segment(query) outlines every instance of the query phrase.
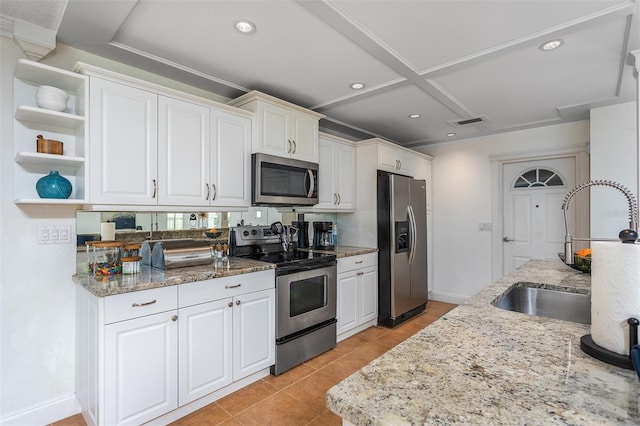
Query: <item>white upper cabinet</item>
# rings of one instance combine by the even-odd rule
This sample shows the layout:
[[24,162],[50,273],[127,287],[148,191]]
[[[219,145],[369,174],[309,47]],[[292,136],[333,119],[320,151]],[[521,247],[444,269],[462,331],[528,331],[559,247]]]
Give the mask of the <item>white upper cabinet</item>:
[[159,125],[158,142],[158,153],[159,175],[158,203],[162,205],[186,205],[193,206],[210,204],[207,198],[207,188],[209,184],[210,132],[210,111],[208,107],[168,97],[160,96],[158,120]]
[[[87,179],[87,140],[85,119],[87,92],[87,76],[20,58],[17,64],[14,79],[14,101],[15,119],[13,124],[14,134],[13,150],[15,154],[14,177],[13,181],[15,202],[30,204],[83,204],[87,197],[86,183]],[[36,181],[54,169],[72,183],[72,193],[68,199],[40,199],[36,190]],[[66,92],[69,97],[67,108],[63,111],[41,108],[36,104],[36,91],[40,85],[53,86]],[[44,139],[51,139],[63,142],[63,155],[37,152],[36,143],[37,135],[42,135]]]
[[252,152],[258,152],[285,157],[293,158],[318,163],[318,124],[323,115],[314,112],[256,91],[252,91],[230,102],[229,104],[244,109],[251,111],[255,114],[256,124],[253,134]]
[[413,163],[414,159],[412,154],[408,153],[403,150],[380,144],[378,147],[378,169],[390,172],[404,175],[412,177],[414,176],[414,165]]
[[244,111],[84,64],[80,64],[76,67],[90,76],[91,161],[89,165],[91,181],[90,204],[107,206],[114,205],[173,207],[250,207],[250,155],[252,131],[252,115]]
[[158,98],[157,94],[126,85],[91,76],[90,81],[90,175],[90,203],[95,204],[118,204],[151,205],[157,204],[158,189],[157,154],[157,124]]
[[356,151],[354,146],[335,137],[322,134],[319,140],[319,174],[318,191],[319,202],[312,210],[334,211],[355,210]]
[[249,207],[251,203],[250,186],[251,173],[250,168],[251,161],[250,154],[252,122],[250,118],[236,115],[223,111],[211,109],[211,150],[212,154],[210,178],[209,199],[212,206]]

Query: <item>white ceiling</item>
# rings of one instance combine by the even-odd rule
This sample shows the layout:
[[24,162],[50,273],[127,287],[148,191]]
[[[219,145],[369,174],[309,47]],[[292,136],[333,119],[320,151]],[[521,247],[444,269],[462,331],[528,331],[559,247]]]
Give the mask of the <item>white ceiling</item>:
[[[429,0],[262,0],[256,1],[234,0],[79,0],[19,1],[1,0],[0,11],[3,16],[19,18],[56,31],[60,42],[136,66],[232,98],[250,90],[259,90],[325,114],[320,127],[331,133],[361,139],[376,136],[410,147],[588,118],[590,108],[635,100],[635,83],[629,52],[640,48],[640,6],[632,0],[433,1]],[[249,36],[235,32],[233,24],[237,19],[248,19],[257,25],[257,31]],[[560,37],[565,43],[557,50],[542,53],[540,43]],[[481,123],[457,126],[457,121],[482,116]],[[348,86],[354,81],[367,84],[364,90],[354,91]],[[408,119],[411,113],[421,114],[420,119]]]

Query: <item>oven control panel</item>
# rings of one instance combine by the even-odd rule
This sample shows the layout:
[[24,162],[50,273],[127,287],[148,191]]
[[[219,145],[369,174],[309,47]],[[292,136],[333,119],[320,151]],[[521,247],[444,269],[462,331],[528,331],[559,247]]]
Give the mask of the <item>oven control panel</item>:
[[252,226],[240,226],[235,228],[236,238],[236,244],[238,245],[263,244],[275,242],[279,242],[279,236],[275,235],[270,227]]

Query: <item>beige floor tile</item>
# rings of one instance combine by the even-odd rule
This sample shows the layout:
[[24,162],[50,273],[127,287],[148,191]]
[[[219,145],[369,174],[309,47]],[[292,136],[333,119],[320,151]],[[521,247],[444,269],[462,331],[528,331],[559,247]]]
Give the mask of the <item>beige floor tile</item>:
[[294,399],[283,392],[278,392],[245,411],[234,417],[237,421],[246,426],[262,426],[275,425],[279,426],[288,425],[305,425],[310,422],[324,412]]
[[344,340],[338,343],[334,349],[339,352],[346,353],[344,354],[351,352],[368,341],[355,335]]
[[355,335],[355,337],[361,338],[370,341],[374,341],[378,339],[382,336],[388,333],[390,329],[379,326],[373,326]]
[[342,418],[336,415],[332,412],[327,410],[321,415],[313,420],[308,424],[311,426],[342,426]]
[[266,382],[270,384],[278,389],[283,389],[313,373],[316,369],[304,364],[301,364],[277,376],[272,375],[268,376],[263,379]]
[[311,375],[295,383],[282,391],[286,394],[299,401],[315,408],[320,412],[326,410],[326,404],[325,397],[327,390],[339,382],[338,378],[326,374],[321,371],[317,371]]
[[206,426],[213,426],[221,424],[231,419],[230,415],[215,402],[204,407],[199,410],[184,417],[171,424],[173,426],[197,426],[201,425]]
[[329,375],[341,380],[347,377],[368,363],[364,361],[356,355],[354,350],[354,352],[348,354],[338,360],[331,363],[319,370],[318,371]]
[[277,392],[277,388],[263,380],[260,380],[217,401],[217,404],[233,416],[247,409]]

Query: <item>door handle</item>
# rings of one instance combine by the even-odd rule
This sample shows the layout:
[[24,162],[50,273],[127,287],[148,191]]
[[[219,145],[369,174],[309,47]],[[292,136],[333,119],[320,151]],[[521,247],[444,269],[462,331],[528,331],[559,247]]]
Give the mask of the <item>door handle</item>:
[[510,237],[505,236],[503,239],[504,242],[510,242],[515,240],[508,238]]

